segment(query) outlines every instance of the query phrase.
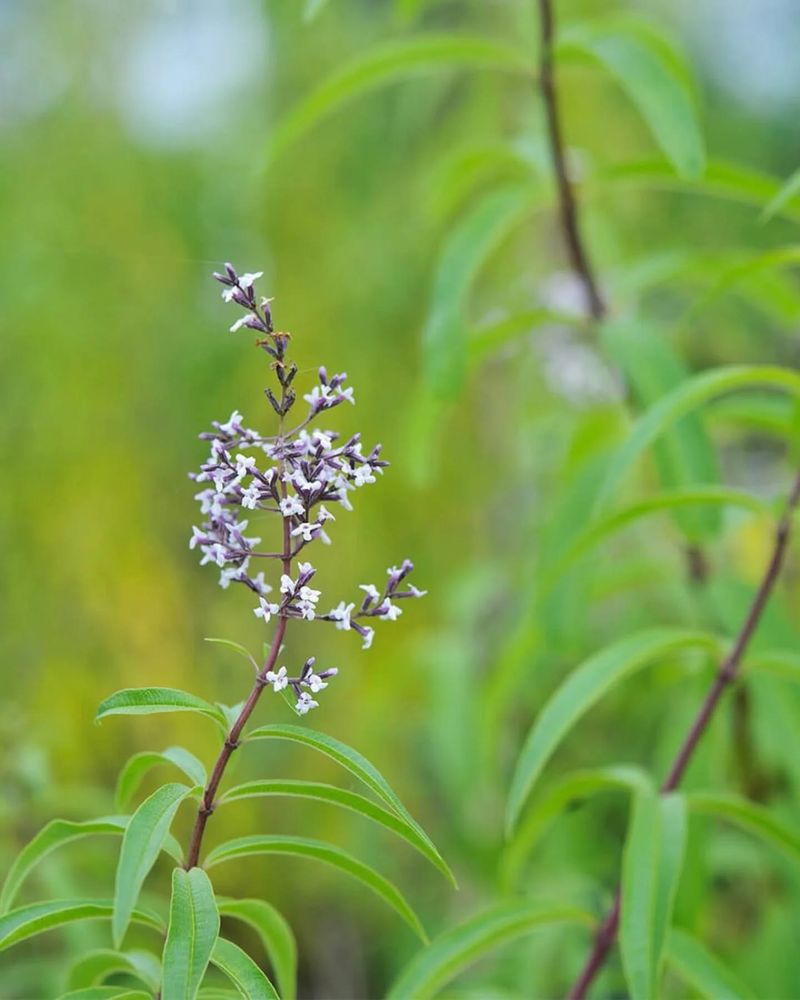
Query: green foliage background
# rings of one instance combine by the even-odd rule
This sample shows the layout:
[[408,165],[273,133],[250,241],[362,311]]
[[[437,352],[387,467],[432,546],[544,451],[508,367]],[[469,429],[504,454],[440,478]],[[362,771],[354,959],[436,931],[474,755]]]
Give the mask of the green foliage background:
[[[673,625],[733,634],[768,555],[774,522],[769,513],[724,508],[719,517],[657,515],[597,545],[546,588],[541,583],[588,519],[595,489],[633,418],[688,373],[723,364],[792,364],[797,360],[796,197],[765,223],[759,213],[798,163],[792,109],[755,111],[718,88],[695,38],[692,60],[710,166],[692,176],[677,175],[619,84],[586,60],[559,65],[561,98],[592,257],[624,331],[585,331],[573,316],[553,318],[552,278],[565,270],[535,74],[538,26],[533,2],[328,2],[306,20],[300,4],[235,2],[227,13],[253,70],[228,86],[235,47],[216,62],[195,29],[222,30],[208,3],[6,3],[6,45],[18,45],[3,106],[0,188],[2,316],[0,418],[6,472],[0,496],[0,645],[4,664],[1,867],[47,819],[112,813],[114,776],[131,752],[181,743],[208,760],[210,734],[192,716],[92,722],[97,703],[115,688],[156,683],[234,704],[247,693],[247,667],[203,636],[228,636],[256,649],[264,636],[245,596],[220,590],[185,546],[196,510],[187,474],[204,452],[195,434],[239,406],[248,421],[270,420],[260,356],[226,330],[232,319],[207,275],[223,260],[260,270],[309,383],[318,363],[349,372],[359,404],[341,423],[383,442],[392,469],[335,527],[335,546],[321,556],[322,592],[343,595],[409,554],[430,596],[380,633],[370,654],[333,629],[298,629],[289,653],[341,666],[313,722],[374,760],[442,850],[462,885],[456,894],[407,848],[319,805],[270,800],[232,805],[209,825],[209,846],[248,831],[328,836],[393,876],[434,934],[500,897],[504,885],[504,813],[513,765],[532,719],[572,667],[601,647],[647,625]],[[800,918],[796,862],[714,818],[693,817],[675,917],[765,997],[796,995],[800,986],[792,929]],[[401,922],[334,873],[273,857],[222,869],[217,891],[263,895],[286,914],[299,938],[301,997],[379,996],[418,946]],[[724,705],[690,773],[689,787],[744,794],[796,826],[800,695],[795,681],[758,675]],[[613,690],[569,736],[550,766],[553,773],[623,762],[662,774],[709,679],[702,662],[675,655]],[[628,799],[618,792],[568,811],[536,848],[513,890],[604,910],[618,878]],[[440,34],[495,40],[517,52],[518,67],[466,67],[442,57],[335,110],[277,148],[277,125],[327,78],[374,46]],[[752,392],[709,408],[705,425],[724,480],[769,502],[785,493],[797,425],[791,404]],[[505,950],[458,982],[461,997],[550,996],[567,988],[588,946],[585,930],[554,927]],[[66,955],[106,943],[106,928],[89,923],[3,955],[3,997],[52,997],[62,986]],[[54,856],[26,889],[28,899],[109,893],[116,846],[101,841]],[[320,762],[290,746],[264,744],[236,762],[236,775],[333,779]],[[762,650],[797,648],[797,557],[757,639]],[[203,72],[189,78],[207,98],[188,133],[169,98],[196,45]],[[633,388],[629,400],[564,389],[570,377],[594,378],[620,362]],[[654,3],[628,7],[690,46],[692,13]],[[622,486],[620,505],[664,488],[664,467],[649,457]],[[686,581],[686,545],[701,544],[710,570],[706,584]],[[604,14],[607,4],[571,1],[558,4],[565,24]],[[258,721],[292,721],[280,699],[264,699]],[[161,862],[144,898],[168,892],[169,867]],[[163,103],[156,130],[140,115],[132,78],[149,109]],[[597,993],[622,988],[616,959]],[[148,76],[124,77],[139,46]],[[671,972],[664,993],[685,997],[686,984]],[[173,830],[185,843],[189,809]]]

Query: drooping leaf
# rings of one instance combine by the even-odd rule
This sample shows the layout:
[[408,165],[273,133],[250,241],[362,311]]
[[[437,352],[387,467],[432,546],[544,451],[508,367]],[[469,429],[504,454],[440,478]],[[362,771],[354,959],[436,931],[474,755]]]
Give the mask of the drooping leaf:
[[236,945],[222,938],[218,938],[211,955],[211,962],[225,974],[237,988],[244,1000],[280,1000],[278,994],[264,973],[246,953]]
[[192,789],[183,784],[173,783],[160,788],[143,801],[131,818],[124,835],[115,879],[114,915],[112,925],[115,947],[119,947],[126,930],[143,882],[156,861],[177,810],[183,800],[191,793]]
[[795,862],[800,862],[800,835],[794,826],[790,825],[777,817],[769,810],[740,796],[729,793],[691,792],[686,797],[690,811],[726,820],[755,836],[767,844],[780,850]]
[[716,648],[718,641],[707,633],[671,628],[654,628],[640,631],[617,642],[591,657],[572,672],[543,708],[527,737],[517,762],[509,794],[505,823],[509,834],[513,831],[525,802],[543,767],[567,732],[610,688],[654,660],[687,648]]
[[202,869],[195,867],[187,872],[181,868],[174,869],[172,879],[172,894],[168,929],[163,956],[163,973],[162,1000],[194,1000],[204,975],[219,933],[220,918],[210,880]]
[[[111,900],[93,900],[60,900],[49,902],[32,904],[14,909],[0,917],[0,950],[39,934],[77,921],[112,918],[113,904]],[[158,915],[138,907],[131,912],[130,919],[160,931],[164,929],[164,923]]]
[[60,996],[57,1000],[152,1000],[152,993],[120,986],[94,986],[71,991]]
[[137,978],[153,990],[157,990],[161,980],[161,966],[159,958],[150,952],[139,950],[131,950],[122,952],[111,949],[98,949],[80,957],[70,970],[68,980],[68,989],[72,990],[100,985],[111,975],[123,973]]
[[175,746],[166,749],[161,753],[145,751],[135,754],[127,761],[118,778],[115,796],[116,808],[126,808],[140,785],[145,774],[154,767],[165,763],[174,764],[196,786],[204,787],[207,781],[207,776],[205,768],[201,761],[193,754],[181,747]]
[[294,935],[289,924],[276,908],[262,899],[219,899],[218,903],[221,916],[231,917],[242,921],[251,927],[258,933],[275,973],[275,977],[282,1000],[295,1000],[297,975],[297,948]]
[[498,947],[536,929],[564,922],[592,927],[593,918],[585,912],[571,906],[549,906],[529,900],[514,900],[496,906],[443,933],[413,958],[389,990],[387,1000],[429,1000],[463,970]]
[[647,23],[630,17],[614,16],[565,28],[559,35],[555,52],[560,59],[589,59],[600,65],[619,83],[642,116],[656,140],[678,173],[685,177],[700,177],[705,167],[705,151],[697,106],[692,91],[688,71],[677,51]]
[[225,725],[225,717],[218,708],[195,695],[175,689],[147,687],[147,688],[124,689],[116,692],[102,702],[97,711],[95,721],[99,721],[107,716],[116,715],[137,715],[187,711],[196,712],[211,718],[224,729]]
[[342,870],[367,886],[399,914],[423,941],[427,940],[425,931],[416,915],[397,888],[381,875],[355,857],[333,845],[312,839],[278,835],[257,835],[238,838],[219,845],[209,853],[205,860],[205,867],[210,868],[222,862],[249,856],[267,854],[289,855],[317,860]]
[[489,38],[449,35],[431,36],[399,40],[369,48],[366,53],[348,62],[288,112],[272,131],[267,154],[270,160],[332,112],[340,110],[351,101],[395,81],[414,77],[420,74],[449,68],[492,69],[532,76],[532,62],[524,51]]
[[462,387],[466,375],[469,350],[468,334],[471,325],[465,311],[469,291],[480,269],[499,246],[522,221],[531,210],[532,196],[529,185],[514,184],[489,193],[477,201],[471,211],[449,234],[440,256],[428,316],[422,337],[423,353],[423,374],[429,387],[441,398],[455,398]]
[[388,810],[357,793],[327,784],[298,780],[282,780],[270,779],[250,782],[229,789],[219,800],[219,804],[252,797],[273,796],[285,796],[305,798],[340,806],[367,818],[398,835],[427,858],[435,866],[455,885],[455,880],[448,866],[428,840],[420,835],[416,827],[392,810]]
[[673,929],[669,935],[667,947],[667,959],[670,966],[706,1000],[755,1000],[756,994],[746,986],[703,945],[684,931]]
[[244,658],[257,670],[259,669],[258,664],[253,656],[245,646],[235,641],[229,639],[216,637],[205,637],[204,641],[207,642],[220,645],[229,648]]
[[768,221],[781,211],[787,203],[800,194],[800,168],[790,175],[783,185],[761,212],[760,221],[764,222]]

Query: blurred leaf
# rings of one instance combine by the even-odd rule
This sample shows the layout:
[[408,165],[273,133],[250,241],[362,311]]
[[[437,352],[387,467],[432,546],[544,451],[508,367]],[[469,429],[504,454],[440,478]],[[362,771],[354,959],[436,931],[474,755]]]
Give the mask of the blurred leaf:
[[248,660],[255,669],[258,670],[258,665],[255,659],[247,648],[238,642],[229,639],[214,637],[205,637],[204,641],[229,648],[243,657]]
[[458,223],[448,236],[439,259],[428,317],[422,334],[423,374],[427,383],[438,396],[448,399],[457,396],[463,385],[467,370],[469,321],[465,313],[469,291],[475,278],[490,256],[529,213],[532,203],[530,187],[515,184],[486,194],[473,207],[469,214]]
[[57,1000],[152,1000],[152,993],[120,986],[95,986],[69,992],[60,996]]
[[737,979],[738,978],[698,941],[683,931],[674,928],[670,933],[667,946],[668,962],[690,986],[697,990],[705,1000],[755,1000],[755,994]]
[[297,948],[291,927],[279,911],[266,901],[259,899],[218,899],[220,915],[237,919],[249,925],[258,933],[275,973],[278,989],[283,1000],[295,1000],[297,976]]
[[98,985],[111,975],[123,973],[140,979],[144,984],[152,989],[157,990],[161,981],[161,967],[159,958],[150,952],[135,950],[123,952],[107,949],[98,949],[81,957],[71,968],[68,980],[68,989],[76,989]]
[[448,35],[410,38],[375,46],[342,67],[313,92],[301,101],[273,128],[266,155],[271,159],[324,118],[356,98],[395,81],[450,67],[480,69],[492,69],[533,76],[531,60],[523,50],[488,38]]
[[204,871],[196,867],[188,871],[180,868],[173,869],[169,924],[163,955],[163,971],[162,1000],[194,1000],[205,973],[211,953],[219,935],[220,919],[212,885]]
[[192,694],[175,689],[149,687],[120,690],[102,702],[97,711],[95,721],[111,715],[137,715],[173,712],[192,711],[208,716],[224,729],[225,717],[219,709],[202,699]]
[[576,326],[580,326],[584,323],[579,317],[542,308],[538,308],[515,313],[473,329],[469,335],[468,344],[469,358],[472,363],[479,362],[488,355],[507,344],[532,333],[537,327],[549,324]]
[[135,754],[126,763],[119,775],[115,795],[116,808],[126,808],[139,786],[145,774],[154,767],[166,763],[174,764],[196,786],[204,787],[207,781],[207,775],[204,765],[197,757],[182,747],[174,746],[159,753],[146,751]]
[[318,860],[344,871],[370,888],[398,913],[424,942],[428,939],[418,918],[395,886],[378,873],[353,856],[330,844],[320,841],[298,837],[274,835],[255,835],[231,840],[213,849],[205,858],[205,867],[210,868],[225,861],[254,855],[269,854],[290,855]]
[[744,798],[729,793],[691,792],[686,797],[691,812],[707,815],[726,820],[757,837],[771,846],[777,848],[795,862],[800,862],[800,835],[795,828],[774,816],[771,811]]
[[770,220],[793,198],[800,195],[800,168],[790,175],[790,176],[779,190],[764,208],[759,219],[762,223]]
[[683,868],[687,842],[687,810],[685,796],[681,793],[673,792],[659,795],[659,829],[661,837],[654,920],[654,948],[655,976],[654,983],[656,987],[665,960],[665,948],[673,917],[677,892]]
[[117,868],[115,884],[114,915],[112,924],[115,947],[119,947],[123,938],[142,885],[156,860],[168,833],[173,819],[181,803],[192,790],[186,785],[175,783],[163,786],[142,802],[131,818],[124,835]]
[[[77,921],[112,918],[113,904],[111,900],[57,900],[57,901],[31,904],[12,910],[0,917],[0,950],[39,934]],[[132,921],[143,924],[160,931],[165,930],[163,922],[159,916],[151,911],[139,908],[133,910],[129,916]]]
[[545,705],[527,736],[516,765],[509,793],[506,815],[506,831],[511,834],[518,821],[522,809],[542,769],[562,739],[582,716],[612,687],[653,660],[687,648],[716,649],[719,640],[707,633],[671,628],[653,628],[638,632],[617,642],[591,657],[575,669]]
[[696,103],[689,85],[689,74],[679,55],[664,38],[647,23],[626,16],[612,16],[590,23],[570,26],[561,31],[557,40],[556,53],[559,58],[588,58],[600,64],[620,84],[639,111],[662,149],[682,177],[697,177],[702,175],[705,165],[705,151]]
[[[633,321],[621,320],[603,324],[602,337],[609,354],[621,367],[639,403],[647,408],[688,379],[689,372],[661,331],[638,319]],[[678,421],[663,434],[653,447],[661,481],[668,488],[687,487],[718,482],[719,474],[715,454],[700,416],[692,413]],[[676,507],[676,521],[689,540],[696,542],[711,538],[719,531],[720,517],[714,505],[703,508],[686,510]]]
[[359,794],[327,784],[300,780],[281,780],[271,779],[250,782],[233,787],[220,798],[218,804],[254,797],[271,796],[284,796],[305,798],[340,806],[371,820],[398,835],[418,851],[440,870],[451,883],[456,886],[455,878],[439,853],[426,838],[420,835],[416,827],[392,811],[387,810]]
[[796,682],[800,682],[800,654],[794,653],[787,650],[774,651],[770,650],[763,652],[756,652],[746,661],[746,670],[765,674],[782,679]]
[[312,22],[323,10],[327,4],[328,0],[306,0],[303,15],[305,22]]
[[266,976],[251,958],[239,947],[226,939],[218,938],[211,955],[211,962],[225,974],[237,988],[244,1000],[280,1000],[278,994]]
[[498,947],[536,929],[562,923],[592,926],[593,918],[582,910],[568,906],[549,906],[526,900],[514,900],[496,906],[443,933],[413,958],[389,990],[386,1000],[426,1000],[433,997],[460,972]]

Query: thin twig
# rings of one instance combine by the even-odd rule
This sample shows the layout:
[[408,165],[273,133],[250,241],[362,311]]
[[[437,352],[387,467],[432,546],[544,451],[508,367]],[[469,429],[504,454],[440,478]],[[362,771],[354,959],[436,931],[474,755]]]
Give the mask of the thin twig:
[[[679,786],[699,742],[706,731],[723,694],[736,678],[743,658],[779,577],[789,543],[793,517],[800,504],[800,473],[798,473],[788,498],[784,512],[777,525],[771,557],[746,617],[730,651],[717,670],[713,683],[690,728],[661,787],[661,793],[671,792]],[[618,887],[612,908],[598,930],[593,947],[583,969],[568,996],[570,1000],[583,1000],[593,980],[602,967],[615,940],[621,911],[621,894]]]

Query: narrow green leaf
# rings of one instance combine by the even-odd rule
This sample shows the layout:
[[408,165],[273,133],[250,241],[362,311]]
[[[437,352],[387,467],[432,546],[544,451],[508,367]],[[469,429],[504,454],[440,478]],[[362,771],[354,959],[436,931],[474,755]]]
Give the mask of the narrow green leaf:
[[270,854],[290,855],[318,860],[346,872],[369,888],[398,913],[423,941],[427,940],[425,931],[416,915],[396,887],[373,869],[339,848],[321,841],[289,836],[273,835],[267,836],[258,835],[233,839],[210,851],[205,861],[205,867],[210,868],[222,862],[253,855]]
[[135,715],[189,711],[200,713],[212,719],[224,729],[225,725],[225,717],[218,708],[195,695],[175,689],[147,687],[149,688],[124,689],[116,692],[102,702],[97,711],[95,722],[111,715]]
[[658,877],[658,890],[656,899],[654,929],[654,989],[656,989],[664,963],[666,941],[670,930],[678,887],[685,857],[687,834],[687,809],[685,796],[678,793],[670,793],[659,797],[661,844]]
[[279,780],[272,779],[248,782],[230,789],[219,799],[219,804],[247,798],[269,796],[284,796],[306,798],[339,806],[365,817],[398,835],[423,855],[455,885],[455,879],[448,866],[426,838],[419,835],[417,828],[395,813],[380,806],[360,794],[322,783],[297,780]]
[[96,986],[75,990],[61,995],[57,1000],[152,1000],[152,993],[120,986]]
[[501,945],[539,928],[564,923],[592,926],[593,918],[583,911],[569,906],[549,906],[529,900],[517,900],[503,903],[473,917],[439,936],[413,958],[390,989],[386,1000],[430,1000],[460,972]]
[[647,23],[630,17],[615,16],[589,23],[567,27],[560,33],[556,48],[557,56],[562,59],[576,58],[589,59],[600,65],[619,83],[642,116],[656,140],[679,174],[685,177],[699,177],[705,168],[705,148],[696,104],[689,83],[689,74],[678,53]]
[[122,952],[110,949],[98,949],[79,958],[71,968],[67,985],[70,990],[100,985],[111,975],[123,973],[137,978],[153,990],[157,990],[161,981],[161,966],[158,957],[149,952],[138,950]]
[[769,202],[762,211],[760,218],[761,223],[768,221],[781,211],[787,203],[800,194],[800,168],[792,173],[780,189]]
[[[44,932],[77,921],[112,918],[113,904],[111,900],[58,900],[50,902],[32,904],[15,909],[0,917],[0,950]],[[139,908],[132,911],[130,919],[160,931],[164,929],[163,922],[157,914]]]
[[221,970],[231,981],[245,1000],[280,1000],[276,991],[264,973],[244,951],[233,943],[222,938],[218,938],[211,955],[211,962]]
[[543,308],[537,308],[514,313],[471,330],[469,334],[468,346],[469,360],[473,365],[479,363],[485,358],[507,344],[522,337],[526,337],[537,327],[548,324],[565,325],[572,327],[581,327],[585,323],[580,317]]
[[746,669],[796,683],[800,681],[800,655],[786,650],[757,652],[746,661]]
[[257,670],[259,669],[258,665],[254,657],[246,647],[239,643],[229,639],[214,637],[205,637],[204,641],[207,642],[220,645],[231,649],[250,662],[253,667]]
[[623,639],[586,660],[570,675],[544,707],[529,733],[518,760],[512,781],[507,808],[506,823],[508,834],[513,831],[526,800],[542,769],[567,732],[610,688],[654,660],[687,648],[716,648],[718,641],[707,633],[671,628],[654,628],[641,631]]
[[197,757],[184,748],[176,746],[159,753],[146,751],[135,754],[127,761],[118,778],[115,796],[116,808],[126,808],[140,785],[145,774],[154,767],[166,763],[174,764],[196,786],[204,787],[207,781],[207,775],[204,765]]
[[779,819],[765,808],[739,796],[723,793],[699,792],[690,792],[686,797],[690,811],[726,820],[757,837],[766,843],[780,850],[795,862],[800,862],[800,835],[794,827]]
[[424,367],[423,374],[429,387],[441,398],[454,398],[462,388],[467,371],[469,322],[465,314],[468,294],[477,274],[500,245],[528,214],[532,204],[531,188],[527,185],[514,184],[490,192],[477,201],[471,211],[448,236],[439,260],[428,317],[422,336]]
[[174,783],[163,786],[145,799],[132,816],[124,835],[116,875],[114,909],[112,927],[115,947],[119,947],[128,925],[130,916],[144,881],[156,861],[177,810],[181,803],[193,790],[186,785]]
[[181,868],[174,869],[172,879],[172,892],[168,930],[163,955],[163,973],[162,1000],[194,1000],[201,983],[219,933],[220,918],[211,883],[204,870],[195,867],[188,872]]
[[258,933],[273,969],[279,992],[283,1000],[295,1000],[297,977],[297,948],[294,935],[289,924],[277,909],[265,901],[258,899],[219,899],[218,903],[221,916],[231,917],[242,921],[251,927]]
[[267,152],[268,159],[273,159],[290,144],[334,111],[340,110],[351,101],[393,82],[448,68],[492,69],[532,76],[531,59],[524,51],[488,38],[450,35],[430,36],[399,40],[369,48],[364,54],[347,63],[289,111],[273,130]]
[[738,980],[738,978],[698,941],[683,931],[673,929],[670,933],[667,946],[667,957],[669,965],[706,1000],[755,1000],[756,994]]

